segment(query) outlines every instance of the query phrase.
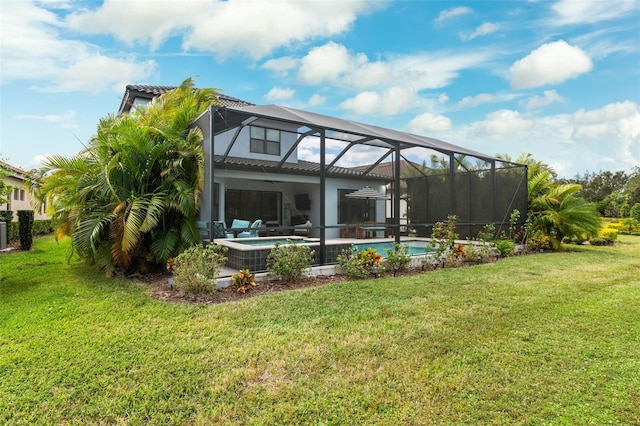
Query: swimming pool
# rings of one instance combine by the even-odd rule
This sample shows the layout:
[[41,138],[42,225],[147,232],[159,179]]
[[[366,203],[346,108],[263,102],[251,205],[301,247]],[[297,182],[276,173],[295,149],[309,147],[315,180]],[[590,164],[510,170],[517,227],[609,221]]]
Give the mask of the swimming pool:
[[[404,241],[400,243],[408,247],[407,255],[423,255],[433,253],[437,250],[426,245],[429,244],[425,241]],[[389,242],[356,243],[352,245],[359,251],[370,248],[374,249],[386,259],[387,251],[394,250],[394,242]]]
[[300,244],[304,243],[317,242],[317,239],[310,239],[302,237],[296,237],[293,236],[289,237],[278,237],[274,238],[266,237],[246,239],[233,239],[232,241],[238,244],[252,246],[272,246],[278,244]]

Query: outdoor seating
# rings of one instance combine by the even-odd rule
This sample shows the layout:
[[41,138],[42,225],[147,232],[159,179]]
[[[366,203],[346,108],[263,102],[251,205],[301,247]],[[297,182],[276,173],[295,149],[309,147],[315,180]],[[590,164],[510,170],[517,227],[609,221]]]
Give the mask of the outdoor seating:
[[246,220],[234,219],[231,225],[231,228],[227,231],[226,236],[226,238],[233,238],[244,230],[250,227],[250,221]]
[[238,233],[237,237],[240,238],[250,238],[257,237],[259,236],[258,232],[260,227],[262,226],[262,220],[258,219],[257,220],[253,222],[249,227],[248,222],[246,220],[247,226],[244,227],[247,228],[251,228],[247,231],[245,231]]
[[312,227],[312,224],[308,219],[307,222],[303,224],[294,225],[293,235],[297,236],[309,236],[309,232],[311,227]]

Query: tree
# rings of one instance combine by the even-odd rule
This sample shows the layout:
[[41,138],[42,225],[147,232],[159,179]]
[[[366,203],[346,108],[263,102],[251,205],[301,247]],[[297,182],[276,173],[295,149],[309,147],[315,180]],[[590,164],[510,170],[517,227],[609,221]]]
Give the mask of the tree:
[[625,193],[629,194],[629,204],[632,206],[640,202],[640,166],[637,167],[636,166],[627,181],[624,189]]
[[73,157],[52,156],[47,159],[43,170],[44,180],[37,192],[40,199],[50,198],[54,210],[52,221],[58,235],[72,235],[72,249],[86,260],[103,268],[109,273],[116,271],[144,271],[150,267],[166,264],[167,260],[200,240],[197,217],[203,180],[203,154],[201,129],[188,127],[208,106],[217,101],[217,92],[213,89],[194,89],[193,80],[188,79],[176,89],[166,93],[150,104],[128,115],[110,115],[100,120],[97,131],[86,149]]
[[1,167],[0,169],[0,206],[1,206],[8,203],[10,194],[11,188],[9,185],[5,184],[5,178],[7,177],[7,173]]
[[531,201],[529,214],[534,228],[541,230],[554,241],[554,246],[557,248],[561,246],[562,239],[566,236],[581,236],[595,237],[601,226],[601,219],[593,204],[588,203],[582,198],[574,195],[581,190],[581,186],[577,184],[561,184],[559,185],[549,185],[547,190],[536,197]]
[[[534,160],[531,154],[521,154],[515,162],[528,165],[528,196],[529,204],[528,219],[531,224],[533,232],[541,232],[552,240],[556,248],[561,247],[562,239],[566,236],[582,236],[595,237],[601,226],[601,219],[593,204],[576,195],[582,189],[581,185],[573,183],[560,184],[555,180],[556,174],[553,168],[541,162]],[[500,158],[507,159],[508,156]]]

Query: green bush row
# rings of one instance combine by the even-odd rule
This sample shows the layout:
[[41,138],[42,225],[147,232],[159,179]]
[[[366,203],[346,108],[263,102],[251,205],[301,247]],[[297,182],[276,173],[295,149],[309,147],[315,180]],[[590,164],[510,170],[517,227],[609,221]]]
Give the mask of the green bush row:
[[[51,224],[51,220],[34,220],[32,226],[32,232],[33,236],[47,235],[53,232],[53,229]],[[7,241],[12,242],[17,242],[19,239],[19,222],[7,222]],[[3,221],[0,217],[0,221]]]

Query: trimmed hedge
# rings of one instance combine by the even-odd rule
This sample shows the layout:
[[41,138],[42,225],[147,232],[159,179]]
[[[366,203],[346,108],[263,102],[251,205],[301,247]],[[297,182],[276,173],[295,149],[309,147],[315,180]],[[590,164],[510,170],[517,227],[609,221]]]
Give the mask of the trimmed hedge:
[[18,210],[18,235],[21,249],[27,251],[31,249],[33,241],[33,232],[34,212],[31,210]]

